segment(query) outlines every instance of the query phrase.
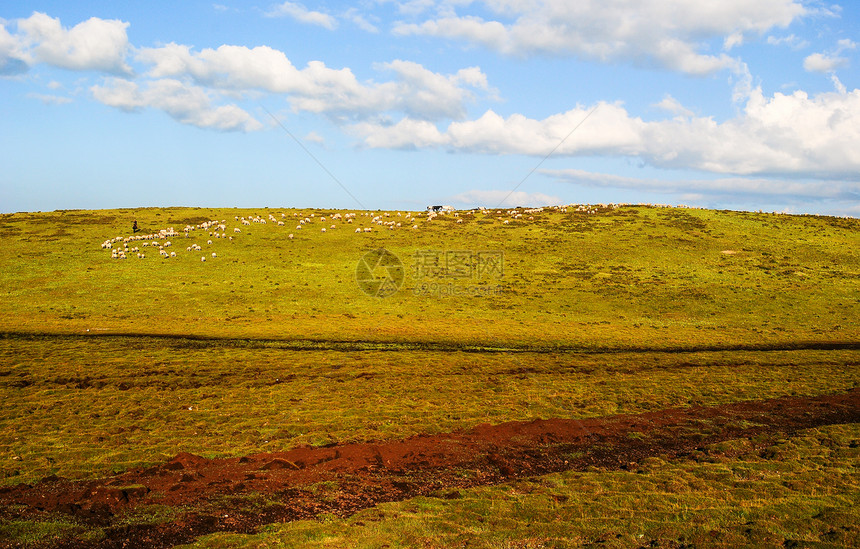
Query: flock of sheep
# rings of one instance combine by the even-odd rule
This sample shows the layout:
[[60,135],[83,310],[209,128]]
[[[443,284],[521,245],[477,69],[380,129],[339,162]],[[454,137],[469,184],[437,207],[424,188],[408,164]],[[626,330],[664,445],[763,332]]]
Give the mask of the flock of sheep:
[[[438,211],[419,212],[345,213],[335,213],[329,216],[318,216],[312,212],[306,215],[281,213],[279,218],[270,213],[267,218],[257,216],[234,216],[234,221],[242,226],[272,223],[279,227],[296,222],[295,229],[305,232],[313,227],[324,233],[344,227],[348,224],[362,225],[355,228],[354,233],[366,233],[374,230],[374,226],[391,230],[403,228],[419,229],[419,221],[430,222],[441,217],[452,217],[458,225],[481,215],[494,218],[505,225],[515,221],[534,221],[534,215],[546,211],[555,211],[566,213],[569,209],[576,212],[594,214],[606,209],[614,209],[620,206],[616,204],[584,205],[557,206],[534,208],[518,208],[493,210],[482,208],[460,212]],[[126,259],[130,257],[145,259],[147,251],[156,252],[164,259],[178,258],[177,252],[170,249],[173,245],[172,238],[206,239],[206,246],[211,248],[217,240],[231,241],[242,234],[242,229],[238,226],[228,229],[227,220],[210,220],[196,225],[186,225],[182,231],[177,231],[173,228],[162,229],[155,233],[118,236],[104,241],[101,245],[102,249],[110,250],[112,259]],[[202,252],[205,247],[195,242],[185,247],[186,252]],[[200,256],[200,262],[219,257],[215,251]],[[293,240],[296,233],[288,233],[287,238]]]

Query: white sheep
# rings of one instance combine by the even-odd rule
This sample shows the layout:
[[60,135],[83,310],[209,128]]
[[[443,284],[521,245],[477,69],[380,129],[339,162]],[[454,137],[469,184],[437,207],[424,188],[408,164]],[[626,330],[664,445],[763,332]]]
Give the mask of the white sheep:
[[213,243],[211,239],[207,241],[207,244],[210,245]]
[[206,257],[204,256],[201,257],[201,262],[205,262],[206,261]]
[[212,252],[211,256],[214,258],[218,257],[216,256],[216,252]]
[[294,234],[292,233],[291,232],[288,236],[288,238],[292,240],[294,238]]

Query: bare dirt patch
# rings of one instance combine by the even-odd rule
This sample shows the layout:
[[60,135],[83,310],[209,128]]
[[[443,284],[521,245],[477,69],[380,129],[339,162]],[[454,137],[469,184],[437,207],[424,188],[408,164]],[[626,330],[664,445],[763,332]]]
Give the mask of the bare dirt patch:
[[[554,419],[478,426],[469,430],[437,435],[418,435],[403,440],[297,448],[286,452],[225,459],[208,459],[185,452],[156,467],[134,470],[95,481],[77,481],[48,477],[34,486],[22,485],[0,489],[0,513],[38,520],[58,511],[103,529],[107,536],[99,541],[65,539],[52,542],[49,547],[167,547],[192,541],[200,535],[221,531],[249,533],[264,524],[310,518],[326,512],[344,517],[379,503],[426,495],[451,498],[460,497],[459,489],[568,470],[607,469],[634,469],[646,457],[682,458],[718,441],[789,433],[823,425],[860,422],[860,388],[844,393],[810,398],[792,397],[708,407],[694,407],[580,420]],[[126,526],[116,524],[124,512],[147,503],[179,508],[174,519],[155,524]],[[254,495],[264,495],[263,504],[252,504]]]

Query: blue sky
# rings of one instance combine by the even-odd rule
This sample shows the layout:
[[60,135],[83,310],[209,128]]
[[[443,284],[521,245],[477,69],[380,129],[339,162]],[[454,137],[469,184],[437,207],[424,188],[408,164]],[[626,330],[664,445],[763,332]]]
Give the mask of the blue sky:
[[662,203],[717,208],[860,216],[860,99],[858,61],[860,6],[791,0],[719,0],[704,2],[673,0],[492,1],[240,2],[81,2],[11,2],[0,10],[0,212],[152,206],[307,207],[422,209],[429,204],[451,204],[457,207],[583,203]]

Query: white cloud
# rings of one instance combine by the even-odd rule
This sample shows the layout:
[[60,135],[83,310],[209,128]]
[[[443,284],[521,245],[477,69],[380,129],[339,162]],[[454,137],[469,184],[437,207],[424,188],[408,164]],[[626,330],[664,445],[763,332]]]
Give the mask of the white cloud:
[[52,104],[67,104],[73,102],[73,99],[67,97],[35,93],[28,93],[27,97],[31,98],[36,99],[47,105]]
[[415,16],[431,8],[436,4],[436,0],[406,0],[404,1],[397,2],[397,8],[400,13],[408,15]]
[[803,181],[762,178],[728,178],[675,180],[636,178],[587,171],[576,169],[563,169],[561,170],[541,170],[541,173],[551,176],[559,180],[592,187],[625,189],[672,194],[685,193],[689,194],[694,193],[700,196],[711,195],[734,195],[738,194],[765,197],[777,196],[796,199],[809,198],[821,199],[856,198],[860,197],[860,181]]
[[491,208],[500,207],[515,207],[519,206],[536,207],[562,204],[562,200],[558,197],[540,193],[528,193],[523,191],[495,190],[472,190],[450,197],[451,202],[466,205],[470,207],[482,206]]
[[264,15],[268,17],[281,17],[286,16],[294,19],[302,23],[321,26],[330,30],[334,30],[337,26],[337,22],[335,18],[330,15],[317,11],[308,10],[304,5],[288,1],[276,6]]
[[11,76],[21,74],[27,71],[28,67],[26,60],[26,56],[21,47],[20,41],[6,30],[5,22],[0,18],[0,76]]
[[832,73],[838,68],[845,67],[848,63],[848,59],[840,56],[843,51],[856,48],[857,44],[849,39],[842,39],[837,42],[837,47],[830,52],[824,53],[814,53],[806,57],[803,64],[804,69],[810,72]]
[[662,100],[654,105],[655,107],[666,111],[676,115],[677,116],[681,116],[688,117],[694,115],[693,111],[686,108],[676,99],[667,93]]
[[312,131],[303,137],[304,140],[322,145],[325,143],[325,138],[316,132]]
[[443,134],[434,125],[427,123],[421,126],[422,130],[414,142],[410,142],[410,132],[415,131],[413,121],[403,120],[393,125],[366,123],[352,127],[353,133],[364,137],[365,143],[372,147],[374,143],[397,143],[399,148],[414,146],[440,145],[464,152],[492,154],[524,154],[544,156],[563,144],[558,150],[558,154],[633,154],[641,148],[642,120],[631,119],[620,104],[607,104],[603,103],[584,125],[572,134],[569,132],[587,117],[590,109],[579,108],[541,120],[533,120],[517,113],[505,118],[491,110],[486,111],[479,119],[460,122],[452,122]]
[[417,120],[406,118],[397,123],[389,125],[367,122],[359,122],[348,127],[347,131],[362,138],[365,145],[371,148],[400,149],[412,149],[436,147],[446,144],[448,140],[438,129],[435,124],[425,120]]
[[[709,54],[705,42],[710,39],[722,39],[725,49],[741,44],[748,35],[760,35],[774,28],[783,28],[809,12],[799,1],[779,0],[707,2],[691,2],[675,0],[648,0],[632,3],[627,0],[581,0],[573,3],[568,0],[487,0],[481,3],[497,17],[488,20],[475,14],[457,14],[471,6],[474,2],[454,2],[443,6],[435,18],[416,23],[399,22],[394,28],[395,34],[436,36],[473,43],[513,56],[526,56],[538,54],[567,55],[603,62],[623,61],[658,66],[691,74],[708,74],[724,69],[733,69],[738,62],[726,54]],[[412,13],[423,14],[424,3],[419,3]]]
[[803,66],[806,71],[813,72],[829,73],[834,71],[838,68],[846,65],[848,60],[847,58],[841,57],[835,57],[822,53],[814,53],[804,58]]
[[574,134],[568,135],[588,114],[590,109],[580,107],[538,121],[519,114],[503,117],[490,110],[478,119],[451,123],[444,132],[427,123],[416,127],[412,121],[403,120],[393,125],[366,123],[351,128],[368,146],[405,148],[435,146],[473,153],[547,155],[595,155],[637,158],[653,166],[740,175],[789,174],[798,177],[855,178],[860,169],[860,90],[843,93],[823,93],[811,98],[803,91],[764,97],[760,89],[754,89],[741,114],[720,124],[710,117],[690,117],[646,122],[629,114],[620,104],[601,103],[593,115]]
[[372,23],[363,15],[359,13],[357,9],[353,8],[349,8],[343,15],[343,17],[354,24],[361,29],[367,32],[374,33],[374,34],[379,32],[377,26]]
[[141,110],[148,107],[163,111],[180,123],[192,125],[200,128],[230,131],[253,131],[262,129],[262,124],[236,105],[213,106],[211,97],[202,89],[173,79],[162,79],[148,82],[142,89],[137,83],[121,78],[109,78],[103,86],[96,85],[91,88],[93,97],[104,104],[129,112]]
[[856,49],[857,43],[849,39],[840,39],[837,43],[837,52],[843,51],[847,49]]
[[835,73],[831,73],[830,76],[831,80],[833,83],[837,93],[843,94],[847,94],[847,89],[838,78]]
[[766,40],[767,44],[779,46],[782,45],[786,45],[796,50],[807,47],[810,44],[807,40],[800,38],[793,34],[781,37],[768,36]]
[[243,91],[257,89],[288,95],[288,99],[295,110],[329,114],[337,117],[362,118],[388,111],[398,111],[418,119],[461,118],[465,117],[465,103],[473,98],[473,89],[490,91],[486,77],[477,67],[466,68],[450,75],[435,73],[414,62],[397,60],[376,65],[377,69],[394,73],[396,80],[385,82],[359,82],[349,68],[333,69],[318,61],[310,61],[306,68],[300,70],[293,65],[283,52],[264,46],[252,48],[226,45],[193,53],[187,45],[169,44],[159,48],[145,48],[138,51],[137,60],[152,65],[149,75],[155,77],[192,78],[199,84],[218,89]]
[[28,18],[18,20],[17,25],[21,47],[26,53],[28,63],[39,62],[70,70],[95,70],[118,74],[129,74],[131,70],[125,60],[129,46],[126,29],[130,24],[117,20],[106,20],[93,17],[68,29],[63,27],[59,19],[37,12]]

